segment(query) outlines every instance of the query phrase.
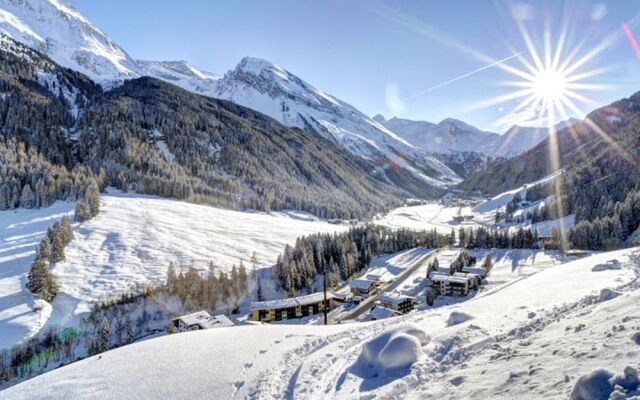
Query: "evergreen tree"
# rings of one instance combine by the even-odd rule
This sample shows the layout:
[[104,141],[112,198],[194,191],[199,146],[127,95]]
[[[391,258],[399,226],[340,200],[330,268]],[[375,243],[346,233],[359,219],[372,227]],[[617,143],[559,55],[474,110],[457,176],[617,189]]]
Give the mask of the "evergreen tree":
[[110,346],[110,342],[111,328],[109,322],[105,316],[103,319],[96,333],[96,337],[97,343],[96,349],[99,354],[108,350]]
[[494,263],[490,254],[487,254],[487,255],[483,261],[482,268],[486,271],[487,275],[492,268]]
[[58,286],[54,276],[48,268],[46,260],[37,258],[34,262],[27,276],[27,288],[36,296],[49,302],[58,294]]

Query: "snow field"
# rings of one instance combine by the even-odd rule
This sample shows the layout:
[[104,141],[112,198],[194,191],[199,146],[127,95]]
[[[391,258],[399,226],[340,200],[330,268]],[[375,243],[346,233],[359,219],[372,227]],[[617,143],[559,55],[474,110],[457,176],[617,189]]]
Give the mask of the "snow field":
[[465,228],[478,226],[477,222],[467,222],[459,223],[454,221],[453,217],[457,215],[465,215],[472,214],[470,207],[446,207],[440,204],[434,203],[422,205],[401,207],[393,210],[375,222],[392,228],[405,228],[419,230],[430,230],[435,228],[440,234],[450,234],[452,227],[457,232],[460,227],[465,227]]
[[[50,314],[51,308],[46,302],[40,301],[33,297],[25,287],[27,274],[35,256],[35,251],[42,238],[46,233],[47,228],[63,217],[72,213],[73,203],[58,202],[47,208],[32,210],[20,209],[0,212],[0,349],[11,347],[15,343],[33,335],[43,326]],[[34,308],[39,308],[39,312],[33,312]]]
[[[219,329],[168,336],[120,348],[48,373],[8,389],[4,394],[16,399],[42,399],[52,395],[80,399],[100,397],[107,399],[130,397],[142,399],[189,396],[193,397],[275,399],[430,398],[567,398],[579,378],[603,367],[620,375],[628,365],[637,368],[640,346],[634,342],[633,335],[640,330],[640,312],[637,307],[640,297],[640,251],[634,248],[615,252],[598,254],[541,270],[481,296],[472,297],[466,301],[376,322],[327,326],[251,326]],[[429,342],[409,338],[408,322],[413,332],[422,332],[430,338]],[[373,348],[388,349],[388,357],[371,357]],[[593,268],[598,265],[616,263],[609,260],[618,260],[620,268]],[[600,296],[604,289],[616,292],[617,296]],[[361,361],[372,366],[361,373]],[[391,345],[397,335],[403,338]],[[459,323],[449,326],[451,320]]]
[[52,207],[36,210],[2,211],[0,217],[0,348],[6,348],[38,332],[45,324],[63,326],[75,323],[82,314],[90,310],[91,304],[145,284],[158,283],[165,279],[169,262],[188,265],[192,261],[197,268],[205,270],[211,260],[221,271],[228,271],[241,260],[250,268],[250,257],[255,250],[260,267],[270,267],[287,244],[293,244],[299,236],[320,232],[333,232],[347,230],[348,226],[316,221],[301,213],[251,213],[234,211],[141,195],[113,193],[101,196],[101,212],[96,218],[81,224],[73,224],[74,238],[66,249],[66,261],[57,264],[53,269],[62,290],[53,302],[53,310],[46,305],[40,313],[33,313],[34,299],[24,286],[36,247],[47,228],[66,213],[71,215],[73,207],[72,203],[57,203]]

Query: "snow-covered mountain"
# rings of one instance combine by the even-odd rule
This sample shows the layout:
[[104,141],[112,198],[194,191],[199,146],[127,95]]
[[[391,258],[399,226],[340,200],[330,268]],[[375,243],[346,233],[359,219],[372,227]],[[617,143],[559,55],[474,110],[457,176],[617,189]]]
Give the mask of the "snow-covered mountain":
[[144,76],[151,76],[166,81],[182,88],[193,92],[199,94],[211,97],[214,96],[218,81],[222,76],[212,73],[203,71],[191,65],[186,61],[152,61],[136,60],[136,65],[140,74]]
[[[544,127],[528,127],[515,125],[501,136],[500,143],[496,149],[497,153],[502,155],[516,155],[528,150],[540,143],[549,136],[549,129]],[[580,121],[574,118],[570,118],[555,125],[555,130],[558,131],[562,129]]]
[[458,176],[441,162],[426,155],[423,151],[347,103],[313,86],[281,67],[265,60],[245,56],[234,69],[225,74],[218,82],[213,97],[229,100],[264,113],[289,126],[296,127],[313,132],[343,146],[352,153],[373,160],[388,160],[407,169],[428,183],[437,185],[458,181]]
[[[474,152],[483,154],[490,157],[511,157],[521,153],[535,146],[548,137],[549,133],[549,128],[519,126],[515,125],[502,135],[495,133],[483,131],[462,121],[449,118],[444,120],[437,124],[425,121],[420,121],[398,118],[393,118],[386,120],[380,115],[376,115],[374,119],[412,144],[419,147],[426,152],[437,154],[450,154]],[[570,119],[557,124],[555,129],[559,130],[569,125],[576,123],[577,119]]]
[[64,0],[0,0],[0,31],[25,44],[46,54],[61,65],[82,72],[107,89],[116,86],[125,80],[146,76],[158,78],[199,94],[229,100],[266,114],[291,127],[296,127],[318,134],[343,146],[352,153],[377,162],[381,173],[386,173],[389,180],[415,186],[415,182],[407,183],[407,177],[398,177],[397,167],[409,173],[413,178],[434,186],[460,182],[460,177],[443,163],[430,156],[347,103],[318,89],[282,68],[265,60],[247,57],[223,77],[197,69],[184,61],[142,61],[132,59],[127,53]]
[[122,81],[140,76],[136,63],[127,53],[76,10],[63,0],[0,0],[0,31],[34,49],[46,54],[60,65],[79,71],[105,87],[109,87]]
[[437,124],[425,121],[416,121],[394,117],[382,123],[385,127],[401,136],[409,142],[421,148],[425,151],[431,153],[478,152],[491,156],[493,151],[500,139],[500,134],[482,131],[477,128],[458,120],[452,119],[446,119]]

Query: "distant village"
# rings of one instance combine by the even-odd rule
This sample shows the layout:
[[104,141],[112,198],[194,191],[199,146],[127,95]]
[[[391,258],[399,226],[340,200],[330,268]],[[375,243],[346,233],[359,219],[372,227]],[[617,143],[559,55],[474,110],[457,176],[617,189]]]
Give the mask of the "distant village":
[[[389,289],[395,280],[385,278],[381,275],[369,273],[350,281],[348,285],[336,291],[323,291],[294,297],[265,301],[256,301],[251,303],[247,321],[265,323],[280,323],[307,318],[316,318],[310,323],[319,323],[323,321],[322,315],[330,315],[325,320],[333,324],[351,320],[366,321],[378,320],[407,314],[420,307],[428,307],[433,306],[437,298],[449,296],[458,297],[468,296],[472,291],[479,289],[493,264],[490,256],[486,256],[481,266],[476,266],[477,260],[464,249],[449,265],[440,267],[436,253],[420,262],[427,263],[426,288],[421,296],[417,297],[405,295]],[[200,311],[170,319],[168,333],[233,326],[234,322],[225,315],[211,316],[207,311]]]

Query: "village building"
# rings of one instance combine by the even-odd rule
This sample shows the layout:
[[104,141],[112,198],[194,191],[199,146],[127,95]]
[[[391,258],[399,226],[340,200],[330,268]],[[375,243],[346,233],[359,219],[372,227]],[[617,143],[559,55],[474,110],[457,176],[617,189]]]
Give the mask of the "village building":
[[459,215],[453,216],[453,220],[456,222],[472,221],[474,219],[474,215],[468,214],[470,215]]
[[417,302],[414,297],[404,295],[390,292],[381,294],[378,298],[381,306],[397,311],[403,314],[407,313],[414,309]]
[[376,281],[365,279],[354,279],[350,284],[350,288],[353,296],[358,296],[367,297],[378,287],[379,283]]
[[169,321],[169,329],[175,332],[182,332],[189,331],[233,326],[234,324],[228,317],[221,315],[211,316],[207,311],[200,311],[174,318]]
[[453,274],[454,277],[465,278],[469,280],[469,285],[470,289],[477,288],[481,285],[483,279],[480,275],[473,273],[459,272],[457,272]]
[[401,315],[401,313],[395,310],[381,306],[375,306],[373,309],[363,316],[362,321],[371,321],[384,319]]
[[[249,316],[249,320],[268,322],[279,321],[300,318],[320,313],[324,311],[324,295],[322,291],[308,295],[269,301],[255,302],[251,303],[251,312]],[[334,309],[336,300],[333,294],[327,292],[327,311]]]
[[438,294],[447,295],[453,295],[464,296],[468,294],[473,284],[470,277],[464,276],[454,276],[437,274],[433,274],[430,276],[431,286]]

